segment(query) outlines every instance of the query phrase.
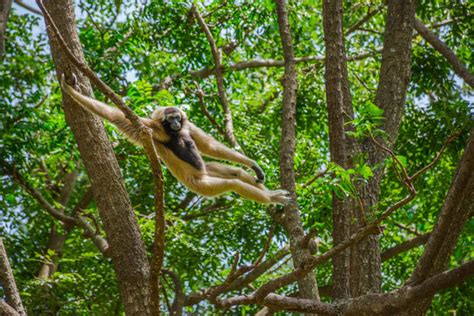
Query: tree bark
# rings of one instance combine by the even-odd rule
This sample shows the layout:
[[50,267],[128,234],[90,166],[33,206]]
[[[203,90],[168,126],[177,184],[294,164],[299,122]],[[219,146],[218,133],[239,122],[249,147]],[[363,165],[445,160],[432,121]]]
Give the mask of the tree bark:
[[[0,237],[0,283],[2,286],[6,297],[6,301],[7,305],[11,306],[19,315],[26,315],[16,284],[7,255],[2,239]],[[8,308],[7,306],[3,308],[8,312]]]
[[[323,17],[324,37],[326,49],[325,66],[325,81],[328,116],[331,161],[346,169],[352,168],[352,158],[356,151],[356,141],[346,134],[351,125],[347,122],[353,119],[353,111],[348,79],[342,22],[343,12],[341,0],[324,0],[323,5]],[[335,246],[350,238],[351,232],[351,227],[355,203],[353,199],[340,199],[333,192],[333,244]],[[334,298],[338,299],[350,297],[350,249],[346,249],[333,258],[333,272]]]
[[[285,71],[283,81],[283,88],[282,136],[280,144],[280,170],[282,187],[290,192],[293,198],[296,198],[296,190],[294,168],[295,140],[296,130],[296,98],[297,82],[294,53],[292,43],[292,38],[288,18],[287,6],[285,0],[276,0],[277,16],[285,63]],[[279,222],[284,228],[290,240],[290,248],[294,265],[297,268],[309,258],[311,254],[307,246],[302,244],[301,241],[305,235],[299,211],[296,203],[284,206],[284,219],[280,218]],[[316,278],[314,273],[310,273],[298,281],[298,286],[301,297],[315,299],[319,300]]]
[[0,0],[0,61],[2,61],[5,53],[5,36],[7,25],[7,23],[12,4],[12,0]]
[[[127,315],[150,315],[150,297],[149,284],[150,268],[136,218],[133,211],[119,168],[110,143],[107,138],[102,122],[97,118],[74,103],[67,94],[63,92],[63,103],[66,119],[73,132],[78,144],[80,153],[91,181],[95,197],[108,239],[112,261],[116,273],[124,307]],[[54,18],[55,23],[63,35],[69,47],[79,60],[84,61],[84,57],[76,29],[74,9],[70,0],[48,1],[44,3],[46,8]],[[56,39],[49,33],[52,53],[58,76],[64,73],[76,72],[78,88],[84,95],[92,95],[90,83],[71,65]]]
[[[385,26],[384,43],[379,81],[375,102],[377,106],[384,110],[384,120],[381,129],[385,131],[389,139],[389,147],[391,147],[397,138],[400,124],[403,114],[407,89],[410,81],[411,69],[411,48],[413,28],[415,18],[416,0],[399,1],[395,0],[389,0],[387,4],[387,14]],[[351,249],[351,297],[357,297],[372,292],[381,292],[381,263],[379,241],[379,236],[371,235]],[[365,217],[373,216],[375,204],[379,201],[380,183],[383,169],[375,167],[385,159],[387,154],[376,146],[369,138],[362,145],[362,151],[368,155],[368,164],[374,169],[374,175],[366,184],[362,184],[359,189]],[[359,217],[358,225],[363,224]]]
[[[446,269],[451,255],[456,245],[457,240],[474,209],[474,129],[471,129],[471,134],[469,138],[468,143],[442,208],[435,227],[432,232],[428,241],[424,252],[407,284],[411,286],[417,285],[436,274]],[[402,314],[404,315],[424,315],[431,304],[433,294],[427,298],[419,301]]]

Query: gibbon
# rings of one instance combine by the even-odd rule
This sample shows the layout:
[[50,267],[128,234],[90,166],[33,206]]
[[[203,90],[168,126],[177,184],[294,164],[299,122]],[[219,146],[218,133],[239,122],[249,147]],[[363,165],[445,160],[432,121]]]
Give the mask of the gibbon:
[[[176,107],[159,107],[152,113],[151,118],[140,118],[142,123],[152,129],[154,145],[161,160],[175,177],[190,190],[200,195],[208,197],[214,197],[227,192],[234,192],[248,199],[265,204],[286,204],[293,201],[286,190],[269,190],[263,184],[266,175],[255,161],[238,152],[227,147],[203,131],[188,120],[186,113]],[[135,144],[140,145],[140,136],[137,130],[119,109],[81,94],[66,82],[63,75],[61,82],[62,89],[77,103],[87,110],[111,122]],[[256,178],[243,169],[230,166],[221,163],[204,161],[201,155],[238,163],[254,170]]]

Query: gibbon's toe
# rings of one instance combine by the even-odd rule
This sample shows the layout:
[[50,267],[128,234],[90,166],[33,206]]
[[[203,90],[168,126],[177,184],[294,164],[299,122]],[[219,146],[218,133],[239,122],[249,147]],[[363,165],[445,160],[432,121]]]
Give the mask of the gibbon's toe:
[[272,195],[272,201],[275,203],[279,204],[288,205],[296,202],[290,197],[290,196],[288,191],[282,190],[276,190],[279,191]]
[[271,191],[271,195],[277,195],[288,196],[291,194],[287,191],[282,189],[278,189],[278,190]]

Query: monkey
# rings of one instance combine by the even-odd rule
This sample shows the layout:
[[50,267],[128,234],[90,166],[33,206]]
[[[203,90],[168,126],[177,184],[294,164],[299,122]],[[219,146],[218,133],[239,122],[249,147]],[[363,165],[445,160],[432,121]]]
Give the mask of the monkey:
[[[234,192],[247,199],[264,204],[286,204],[294,202],[287,190],[270,190],[264,186],[265,175],[258,163],[239,152],[229,148],[218,141],[188,120],[186,113],[177,107],[157,107],[149,118],[140,117],[140,121],[152,130],[153,142],[158,155],[171,174],[188,189],[202,196],[213,197],[229,192]],[[61,87],[75,102],[88,111],[112,123],[133,143],[141,146],[140,133],[125,116],[123,112],[117,108],[84,95],[79,92],[67,83],[63,74],[61,81]],[[202,156],[229,161],[251,168],[255,172],[256,178],[241,168],[231,166],[215,161],[205,161]],[[73,86],[76,80],[73,75]]]

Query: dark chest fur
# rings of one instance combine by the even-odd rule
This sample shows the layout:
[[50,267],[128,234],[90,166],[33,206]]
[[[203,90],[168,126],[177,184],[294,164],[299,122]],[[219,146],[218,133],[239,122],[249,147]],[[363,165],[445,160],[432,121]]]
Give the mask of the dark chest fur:
[[204,169],[204,163],[200,154],[199,153],[194,141],[193,141],[189,135],[182,135],[179,133],[175,133],[171,135],[170,140],[166,143],[163,144],[170,150],[179,158],[199,170]]

